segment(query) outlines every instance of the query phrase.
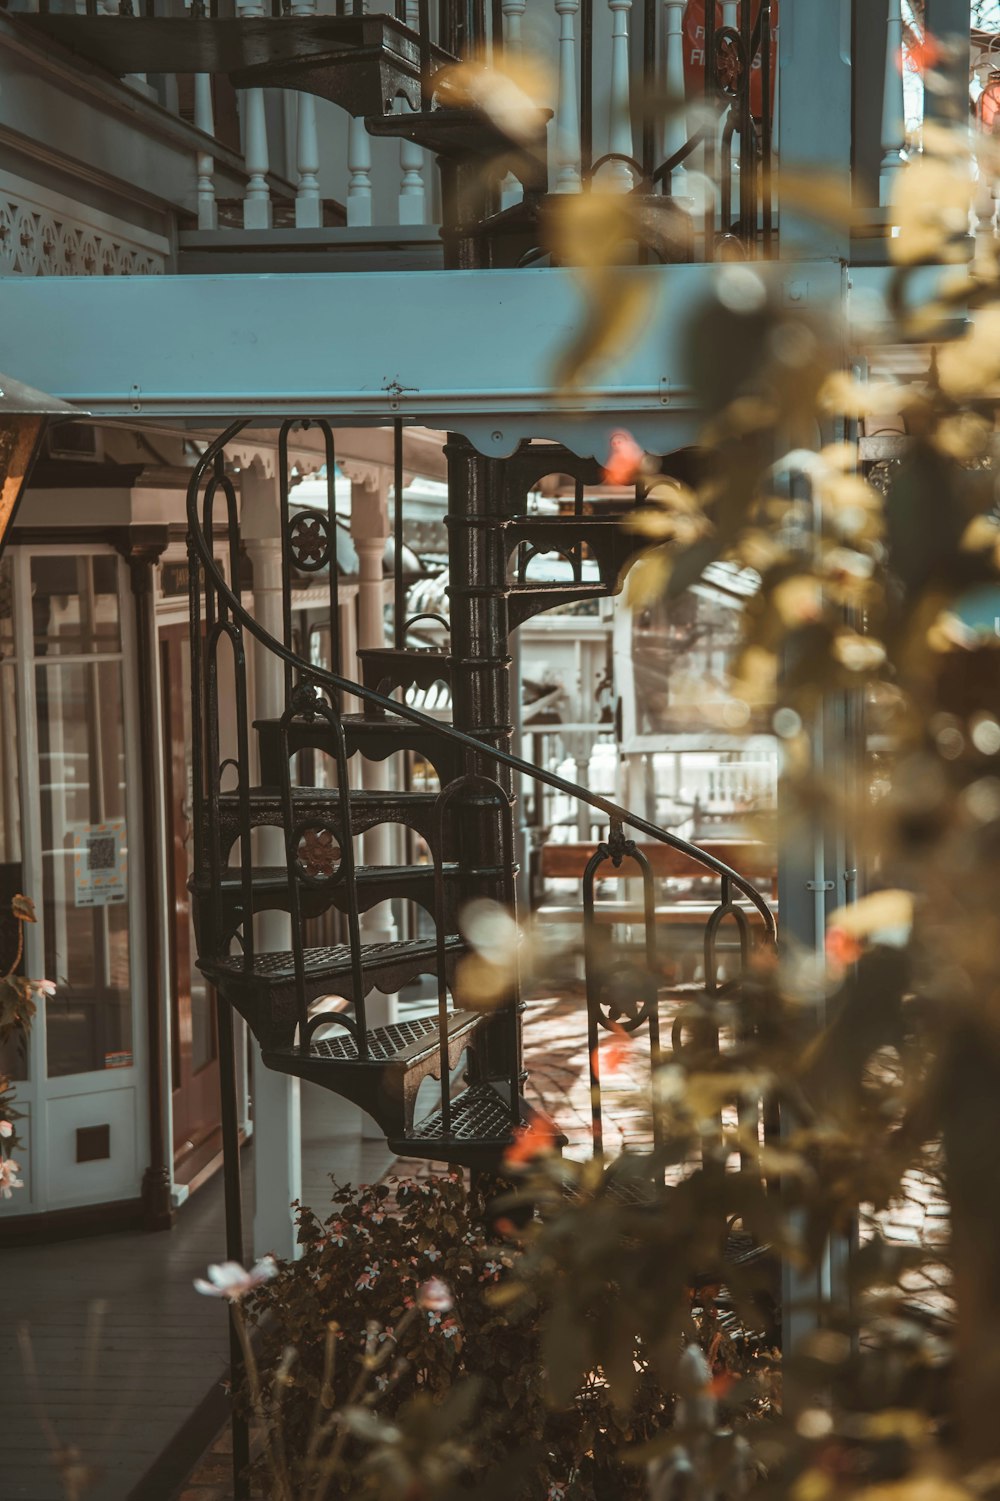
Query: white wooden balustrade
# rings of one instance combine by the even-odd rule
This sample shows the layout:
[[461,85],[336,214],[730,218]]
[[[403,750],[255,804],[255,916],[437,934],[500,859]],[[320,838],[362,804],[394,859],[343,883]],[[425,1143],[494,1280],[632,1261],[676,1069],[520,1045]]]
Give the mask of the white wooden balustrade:
[[[244,156],[248,175],[243,214],[244,229],[252,230],[270,229],[272,225],[272,207],[267,176],[269,169],[269,153],[264,94],[262,88],[245,89],[242,94],[243,114]],[[265,15],[264,6],[255,0],[237,0],[238,14],[246,17]]]
[[[322,226],[322,206],[319,179],[320,164],[316,101],[312,94],[300,93],[296,97],[296,154],[297,180],[295,210],[295,223],[297,228],[317,228]],[[316,0],[293,0],[290,10],[291,16],[307,16],[316,13]]]
[[634,185],[633,172],[627,161],[621,159],[634,157],[630,94],[629,17],[633,0],[608,0],[612,19],[608,149],[615,157],[607,163],[602,174],[604,185],[614,191],[629,192]]
[[891,202],[896,172],[906,163],[905,143],[904,85],[901,66],[903,35],[901,0],[889,0],[887,22],[884,84],[881,135],[882,156],[879,184],[879,200],[883,207]]
[[[685,146],[688,136],[688,129],[684,104],[686,93],[684,66],[684,38],[683,31],[686,0],[663,0],[663,92],[665,111],[661,146],[664,160],[668,160]],[[686,185],[686,166],[683,164],[673,170],[669,190],[675,196],[683,196]]]
[[553,132],[553,157],[555,172],[552,188],[557,192],[575,192],[581,190],[581,149],[576,28],[576,18],[579,12],[579,0],[555,0],[555,8],[560,20],[558,47],[558,93]]

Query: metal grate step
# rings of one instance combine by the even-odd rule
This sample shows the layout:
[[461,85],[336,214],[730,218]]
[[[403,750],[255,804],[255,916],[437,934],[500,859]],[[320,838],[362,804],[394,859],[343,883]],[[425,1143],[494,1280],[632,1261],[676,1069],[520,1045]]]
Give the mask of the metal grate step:
[[442,1111],[438,1110],[414,1126],[413,1136],[416,1141],[453,1140],[460,1142],[480,1142],[501,1144],[511,1139],[515,1126],[508,1100],[487,1083],[472,1086],[451,1102],[451,1128],[449,1137],[445,1137]]
[[[286,983],[295,979],[294,957],[292,951],[269,951],[254,954],[251,962],[242,954],[228,955],[215,961],[203,963],[205,971],[235,976],[256,978],[271,983]],[[365,970],[424,957],[433,958],[436,954],[436,939],[361,944],[362,964]],[[325,947],[307,948],[302,952],[306,979],[331,979],[351,974],[351,948],[345,944]],[[446,952],[458,952],[464,948],[464,942],[457,934],[445,939]]]

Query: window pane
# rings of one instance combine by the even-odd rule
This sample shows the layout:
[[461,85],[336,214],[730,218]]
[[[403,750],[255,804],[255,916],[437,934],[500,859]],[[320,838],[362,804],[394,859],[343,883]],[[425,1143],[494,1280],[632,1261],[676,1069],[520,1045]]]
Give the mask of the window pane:
[[112,556],[88,556],[42,555],[34,557],[31,564],[32,596],[36,654],[40,656],[118,651],[120,647],[118,600],[118,560]]
[[129,1065],[132,1061],[127,888],[127,844],[121,667],[119,662],[49,664],[36,668],[41,790],[45,976],[57,985],[56,995],[46,1002],[49,1075],[55,1076]]

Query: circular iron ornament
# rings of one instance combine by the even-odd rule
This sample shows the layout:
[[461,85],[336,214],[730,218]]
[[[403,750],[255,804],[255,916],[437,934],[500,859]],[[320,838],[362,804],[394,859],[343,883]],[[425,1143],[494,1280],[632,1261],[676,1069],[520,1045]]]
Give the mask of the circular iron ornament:
[[328,566],[330,559],[330,529],[327,517],[320,512],[301,512],[294,517],[289,527],[288,539],[293,566],[300,572],[319,572]]
[[738,95],[745,71],[745,61],[741,38],[732,28],[725,28],[716,35],[716,50],[715,69],[717,82],[722,91],[731,97]]
[[656,1005],[655,982],[651,984],[652,977],[637,969],[625,966],[603,982],[597,1002],[597,1019],[600,1025],[611,1031],[630,1033],[637,1032],[649,1019]]
[[300,838],[297,851],[297,860],[299,868],[306,877],[315,880],[328,880],[334,876],[339,866],[341,852],[335,832],[323,827],[314,827],[305,829]]

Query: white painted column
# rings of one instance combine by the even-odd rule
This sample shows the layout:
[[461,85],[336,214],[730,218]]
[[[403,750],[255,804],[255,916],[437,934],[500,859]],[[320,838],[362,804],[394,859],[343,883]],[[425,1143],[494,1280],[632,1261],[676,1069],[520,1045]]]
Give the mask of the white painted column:
[[739,31],[739,0],[722,0],[722,26]]
[[350,118],[348,136],[348,182],[346,200],[347,226],[367,226],[372,224],[371,146],[363,118]]
[[[502,0],[502,10],[504,18],[504,42],[506,54],[516,59],[522,51],[522,21],[526,6],[527,0]],[[523,200],[523,187],[513,173],[508,172],[502,181],[500,191],[500,200],[501,210],[510,207]]]
[[[351,531],[359,561],[357,647],[380,647],[385,645],[385,601],[384,556],[389,527],[386,488],[381,482],[376,490],[354,483],[352,487]],[[368,943],[394,942],[398,935],[391,902],[382,902],[361,917],[361,941]],[[364,863],[379,866],[396,864],[392,826],[384,825],[363,835]],[[398,1018],[398,998],[374,990],[367,997],[367,1017],[369,1027],[391,1024]],[[362,764],[362,783],[366,790],[385,791],[391,784],[388,762],[364,760]],[[382,1140],[382,1132],[368,1116],[362,1116],[362,1135],[364,1139]]]
[[[630,158],[634,155],[630,104],[629,14],[633,0],[608,0],[612,18],[608,150]],[[630,192],[634,184],[632,169],[623,161],[611,161],[601,173],[605,186],[613,191]]]
[[[686,95],[683,28],[686,0],[663,0],[664,30],[663,83],[668,113],[664,125],[662,141],[663,160],[667,160],[684,147],[689,136],[684,102]],[[680,165],[671,175],[670,196],[679,197],[684,195],[686,182],[686,165]]]
[[[291,1204],[301,1193],[300,1081],[265,1067],[258,1044],[253,1040],[254,1177],[255,1195],[253,1247],[255,1257],[271,1251],[285,1259],[297,1256]],[[277,478],[265,473],[258,459],[243,472],[241,528],[253,570],[253,605],[255,617],[272,636],[282,638],[282,598],[280,520]],[[258,717],[278,717],[284,711],[283,669],[278,659],[255,644],[252,659],[255,710]],[[287,950],[291,945],[290,917],[271,911],[256,918],[255,937],[260,950]],[[285,865],[284,839],[279,829],[258,829],[254,863]]]
[[[318,174],[320,166],[316,111],[316,98],[312,94],[298,93],[296,97],[297,116],[296,123],[296,157],[297,179],[295,210],[296,228],[319,228],[322,223],[322,207]],[[293,0],[290,10],[291,16],[307,16],[316,12],[316,0]]]
[[903,79],[900,65],[903,35],[901,8],[901,0],[889,0],[887,22],[881,138],[882,156],[879,185],[879,204],[886,207],[891,201],[896,171],[906,164],[905,147],[905,124]]
[[560,19],[559,46],[559,75],[558,98],[553,126],[554,134],[553,158],[556,168],[553,192],[575,192],[581,190],[581,141],[577,75],[576,18],[579,11],[579,0],[555,0],[555,7]]
[[[244,202],[243,222],[246,229],[270,229],[272,225],[272,209],[268,184],[269,158],[264,94],[261,88],[242,90],[244,151],[245,163],[249,175]],[[237,8],[240,15],[250,17],[264,15],[263,5],[254,0],[237,0]]]

